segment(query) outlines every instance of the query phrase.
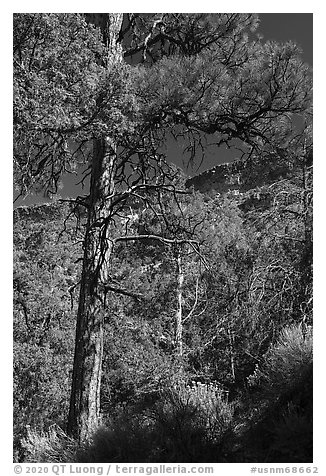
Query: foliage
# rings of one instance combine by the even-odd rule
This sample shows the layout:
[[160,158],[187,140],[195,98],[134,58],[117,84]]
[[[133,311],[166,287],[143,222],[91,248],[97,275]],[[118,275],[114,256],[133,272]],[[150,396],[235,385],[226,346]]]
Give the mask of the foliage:
[[128,85],[128,66],[123,64],[106,68],[101,63],[105,50],[99,31],[87,24],[82,14],[38,14],[14,14],[14,169],[18,190],[25,194],[32,187],[44,188],[53,194],[57,191],[58,183],[63,173],[76,170],[77,164],[87,160],[90,149],[90,139],[109,130],[111,134],[123,135],[127,117],[133,110],[131,91]]
[[62,230],[62,219],[69,210],[53,205],[42,205],[29,208],[19,208],[15,213],[14,248],[14,347],[13,351],[14,371],[14,422],[15,444],[19,450],[19,439],[26,434],[26,424],[38,431],[46,431],[53,423],[64,427],[68,406],[67,398],[70,382],[70,371],[73,353],[74,324],[71,308],[71,295],[69,291],[77,282],[78,267],[74,262],[78,256],[77,251],[70,247],[75,238],[71,221],[67,227],[67,233],[60,238]]
[[137,404],[141,406],[156,398],[157,394],[166,381],[170,380],[176,369],[172,356],[162,351],[157,344],[158,334],[150,327],[149,323],[140,318],[125,315],[121,312],[116,319],[111,317],[106,327],[106,333],[104,345],[103,378],[102,404],[104,413],[109,415],[116,404]]
[[[200,55],[188,56],[180,55],[165,57],[152,67],[149,74],[147,68],[139,69],[142,88],[141,95],[142,103],[140,108],[145,116],[146,122],[167,124],[173,127],[175,123],[179,125],[178,136],[186,137],[191,143],[187,151],[201,149],[202,137],[198,132],[213,134],[216,144],[234,144],[234,138],[246,145],[241,148],[247,152],[246,146],[260,148],[261,142],[270,146],[285,147],[292,132],[291,118],[294,113],[302,113],[309,109],[311,101],[309,90],[311,83],[309,68],[301,61],[297,47],[292,42],[282,45],[272,42],[261,44],[244,40],[239,50],[234,49],[236,58],[231,55],[226,59],[222,59],[224,44],[220,47],[218,43],[212,47],[202,51]],[[288,102],[291,90],[295,93]]]

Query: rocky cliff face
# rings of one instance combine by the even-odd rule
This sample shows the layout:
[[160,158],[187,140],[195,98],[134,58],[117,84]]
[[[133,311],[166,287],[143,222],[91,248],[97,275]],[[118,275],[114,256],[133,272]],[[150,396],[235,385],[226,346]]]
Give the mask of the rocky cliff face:
[[293,174],[293,164],[286,161],[282,156],[274,154],[266,158],[251,157],[248,161],[237,160],[231,163],[222,164],[215,167],[187,180],[186,185],[189,188],[193,187],[197,191],[211,195],[218,193],[222,193],[233,192],[234,194],[243,193],[255,188],[264,186],[286,178]]
[[42,222],[53,221],[62,219],[67,215],[63,214],[68,211],[68,207],[64,205],[57,201],[54,201],[50,203],[45,203],[37,204],[26,206],[23,205],[14,209],[13,214],[14,222],[24,221],[27,222]]

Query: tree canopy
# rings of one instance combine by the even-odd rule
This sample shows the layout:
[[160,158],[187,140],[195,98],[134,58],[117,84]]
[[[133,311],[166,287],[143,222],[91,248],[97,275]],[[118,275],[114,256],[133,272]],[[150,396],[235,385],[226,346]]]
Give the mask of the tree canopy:
[[254,149],[265,147],[285,147],[293,129],[293,115],[309,116],[311,105],[311,74],[308,66],[302,62],[299,48],[293,43],[260,42],[252,34],[259,24],[257,15],[235,14],[199,14],[125,15],[123,27],[120,33],[124,57],[133,59],[106,67],[106,47],[99,29],[86,23],[84,15],[72,14],[17,14],[14,18],[14,102],[15,168],[18,186],[26,191],[38,182],[53,192],[62,173],[73,168],[78,160],[87,159],[90,147],[89,140],[102,134],[110,134],[120,148],[120,159],[123,163],[136,153],[145,150],[155,152],[165,143],[167,133],[186,138],[186,146],[192,159],[204,149],[203,143],[208,134],[216,144],[236,145],[248,154]]

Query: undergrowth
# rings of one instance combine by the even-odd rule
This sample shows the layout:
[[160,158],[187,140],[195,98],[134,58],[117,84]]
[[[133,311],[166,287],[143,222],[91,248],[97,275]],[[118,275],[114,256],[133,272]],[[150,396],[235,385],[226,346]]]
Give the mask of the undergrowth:
[[312,462],[312,335],[311,330],[293,326],[282,331],[278,342],[271,346],[254,373],[248,380],[249,398],[228,402],[228,394],[215,383],[205,384],[193,381],[190,385],[180,382],[163,389],[156,401],[142,409],[133,405],[116,408],[115,413],[103,419],[104,425],[96,431],[89,442],[80,446],[57,426],[52,426],[46,433],[28,429],[27,435],[21,442],[24,452],[24,462],[76,462],[87,463],[123,462],[127,463],[144,462],[281,462]]

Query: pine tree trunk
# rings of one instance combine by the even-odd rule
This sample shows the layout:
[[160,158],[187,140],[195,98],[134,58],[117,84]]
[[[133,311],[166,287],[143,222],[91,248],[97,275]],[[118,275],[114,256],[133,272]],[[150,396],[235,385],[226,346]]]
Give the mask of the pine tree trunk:
[[[75,348],[68,425],[68,433],[81,441],[87,440],[99,424],[100,414],[100,396],[103,350],[103,302],[104,298],[103,283],[107,283],[108,269],[111,252],[111,244],[109,238],[109,226],[103,229],[93,225],[108,217],[110,206],[110,198],[114,191],[114,176],[116,164],[116,146],[109,137],[94,139],[88,215],[84,244],[83,265],[77,316]],[[109,68],[114,61],[122,61],[122,55],[120,46],[117,41],[122,22],[122,14],[93,14],[87,19],[101,26],[104,40],[108,46],[108,53],[107,64]]]

